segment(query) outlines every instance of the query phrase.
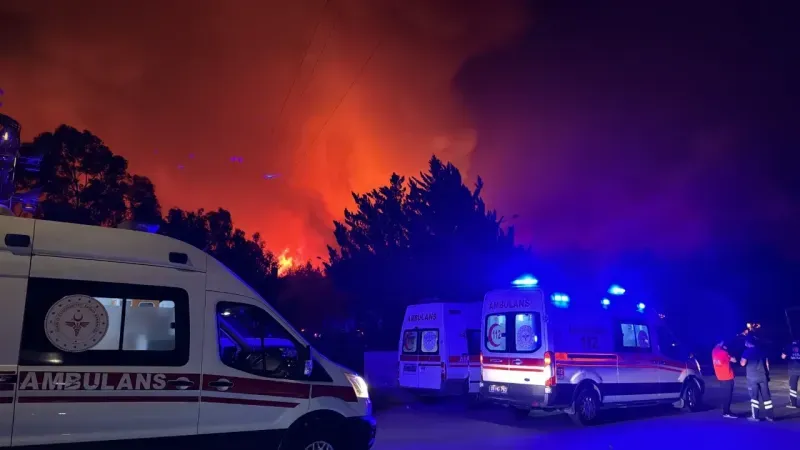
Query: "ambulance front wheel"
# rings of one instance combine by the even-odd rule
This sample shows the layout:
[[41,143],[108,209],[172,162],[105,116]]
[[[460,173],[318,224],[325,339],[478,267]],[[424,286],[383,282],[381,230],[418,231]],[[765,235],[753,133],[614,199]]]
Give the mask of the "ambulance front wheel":
[[695,379],[691,378],[686,381],[686,385],[683,394],[683,409],[690,412],[694,412],[699,411],[702,405],[702,396],[703,392],[698,383]]
[[296,438],[286,446],[287,450],[348,450],[343,448],[335,433],[331,432],[325,432],[313,430],[309,430],[308,434]]
[[600,400],[596,390],[589,386],[586,386],[581,389],[576,396],[572,407],[568,414],[575,423],[582,426],[590,425],[596,422],[600,406]]

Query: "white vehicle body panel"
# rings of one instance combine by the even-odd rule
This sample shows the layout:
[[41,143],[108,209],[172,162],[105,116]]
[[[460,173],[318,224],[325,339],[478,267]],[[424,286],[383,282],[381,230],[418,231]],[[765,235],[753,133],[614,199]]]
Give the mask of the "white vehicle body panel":
[[398,354],[398,381],[400,387],[442,394],[459,394],[477,392],[480,377],[479,349],[476,344],[479,331],[480,303],[445,303],[437,302],[412,305],[407,308],[401,332]]
[[[552,299],[557,294],[536,288],[491,291],[485,297],[482,318],[482,394],[495,401],[523,407],[546,408],[569,408],[575,392],[582,383],[589,382],[596,387],[605,405],[624,404],[652,401],[677,401],[680,397],[684,380],[689,376],[698,377],[698,373],[682,361],[665,356],[665,327],[655,315],[645,310],[639,311],[632,300],[620,298],[614,299],[619,305],[601,305],[600,296],[592,302],[575,298],[559,303]],[[533,337],[529,338],[527,328],[529,317],[530,313]],[[532,351],[519,351],[518,345]],[[514,341],[520,335],[523,343]]]
[[[186,243],[155,234],[4,216],[0,218],[0,290],[5,301],[0,323],[7,336],[0,342],[0,446],[14,446],[177,437],[220,436],[240,432],[272,432],[279,440],[310,415],[356,420],[370,445],[374,437],[374,423],[365,383],[356,388],[358,376],[322,356],[256,293],[218,261]],[[256,338],[248,336],[240,343],[264,359],[263,365],[235,366],[221,359],[232,342],[220,333],[219,302],[261,315],[278,335]],[[267,365],[262,349],[272,348],[313,359],[314,371],[284,372],[293,376],[278,378],[257,370]],[[77,339],[84,327],[103,331],[84,343]],[[57,314],[69,307],[70,317]],[[231,385],[220,385],[219,380],[229,380]],[[68,338],[74,330],[75,344]]]

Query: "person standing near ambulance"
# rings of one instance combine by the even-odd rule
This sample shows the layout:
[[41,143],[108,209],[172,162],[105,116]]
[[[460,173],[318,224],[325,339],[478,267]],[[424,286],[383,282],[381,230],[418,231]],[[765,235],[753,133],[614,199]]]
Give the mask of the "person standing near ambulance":
[[781,355],[781,359],[789,359],[788,367],[789,375],[789,400],[788,408],[795,409],[798,407],[798,380],[800,380],[800,341],[794,340]]
[[724,394],[722,406],[723,418],[737,418],[732,414],[731,407],[734,389],[734,373],[730,363],[736,363],[737,359],[731,356],[728,351],[724,341],[720,341],[712,351],[712,358],[715,374],[721,385]]
[[751,401],[751,415],[747,420],[756,421],[760,421],[759,411],[762,407],[759,398],[763,401],[764,417],[770,422],[774,420],[774,415],[773,404],[768,384],[768,377],[769,365],[768,360],[763,352],[757,345],[753,338],[748,337],[745,342],[745,350],[741,358],[740,363],[746,369],[747,385]]

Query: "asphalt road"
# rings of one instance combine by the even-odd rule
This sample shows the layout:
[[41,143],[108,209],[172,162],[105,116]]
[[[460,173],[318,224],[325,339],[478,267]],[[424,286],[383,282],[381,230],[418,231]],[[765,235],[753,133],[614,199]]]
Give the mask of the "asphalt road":
[[415,402],[395,406],[377,413],[378,433],[375,450],[413,449],[417,450],[451,448],[458,449],[532,449],[544,445],[557,445],[562,448],[615,450],[624,449],[674,449],[680,446],[720,446],[727,449],[786,448],[787,443],[794,442],[793,449],[800,441],[800,411],[785,408],[788,399],[787,382],[780,378],[771,382],[777,417],[774,423],[752,423],[745,419],[749,412],[749,402],[743,380],[737,380],[734,409],[741,417],[737,419],[723,419],[717,405],[719,396],[715,382],[710,382],[704,411],[686,414],[671,407],[634,408],[606,411],[600,424],[583,428],[573,425],[566,415],[558,413],[535,413],[525,419],[516,419],[511,409],[492,407],[471,408],[458,401],[443,401],[425,404]]

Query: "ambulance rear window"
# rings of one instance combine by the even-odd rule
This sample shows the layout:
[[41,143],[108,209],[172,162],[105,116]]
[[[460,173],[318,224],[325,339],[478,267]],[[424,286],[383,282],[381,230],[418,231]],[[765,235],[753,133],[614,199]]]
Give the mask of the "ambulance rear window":
[[438,353],[439,349],[439,334],[438,330],[424,330],[421,332],[422,340],[421,353],[426,354],[433,354]]
[[490,352],[532,353],[541,348],[540,318],[538,313],[532,312],[505,312],[486,316],[486,325],[485,348]]
[[416,330],[406,330],[403,335],[402,353],[407,354],[412,354],[416,353],[418,348],[419,332]]

